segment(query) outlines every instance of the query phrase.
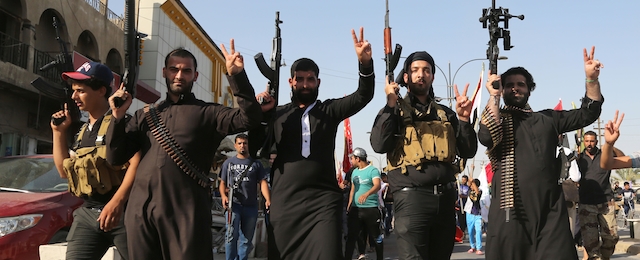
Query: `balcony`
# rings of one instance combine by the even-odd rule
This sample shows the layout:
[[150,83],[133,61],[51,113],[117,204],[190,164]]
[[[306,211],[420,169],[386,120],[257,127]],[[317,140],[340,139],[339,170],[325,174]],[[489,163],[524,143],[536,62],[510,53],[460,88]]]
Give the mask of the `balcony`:
[[0,32],[0,61],[8,62],[25,69],[27,69],[28,54],[29,46],[23,43],[18,40],[13,38],[6,34]]
[[103,15],[110,21],[120,28],[120,29],[124,30],[125,22],[123,18],[117,15],[99,0],[84,0],[96,10]]

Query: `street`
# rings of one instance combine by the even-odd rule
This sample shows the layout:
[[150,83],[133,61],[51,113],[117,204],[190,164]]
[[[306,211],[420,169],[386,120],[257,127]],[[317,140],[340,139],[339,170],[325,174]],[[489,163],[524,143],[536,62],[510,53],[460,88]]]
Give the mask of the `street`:
[[[464,243],[456,243],[455,245],[450,259],[485,259],[485,255],[479,255],[468,253],[467,250],[471,247],[466,239]],[[396,244],[396,237],[394,233],[389,236],[384,238],[384,259],[393,260],[399,259]],[[633,255],[622,253],[615,253],[611,259],[630,260],[640,260],[640,255]],[[629,240],[629,228],[619,228],[618,231],[621,241]],[[375,252],[369,250],[367,253],[367,259],[375,259]],[[224,253],[216,253],[213,259],[225,259]],[[578,251],[578,259],[582,259],[582,247]],[[265,260],[268,258],[249,258],[256,260]],[[358,256],[355,252],[352,259],[356,260]],[[483,241],[485,241],[485,237],[483,235]]]

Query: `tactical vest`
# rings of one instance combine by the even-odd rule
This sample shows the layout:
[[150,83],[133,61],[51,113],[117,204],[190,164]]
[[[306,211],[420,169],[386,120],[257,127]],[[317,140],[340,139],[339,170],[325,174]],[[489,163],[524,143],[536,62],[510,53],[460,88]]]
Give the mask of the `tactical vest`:
[[423,163],[428,162],[443,162],[452,163],[456,158],[456,141],[454,129],[447,117],[446,113],[439,104],[432,102],[432,106],[436,109],[439,120],[425,121],[403,120],[403,124],[402,131],[396,147],[392,152],[388,154],[388,163],[387,170],[390,171],[396,169],[401,168],[403,174],[406,174],[406,166],[415,166],[417,170],[421,170]]
[[112,188],[120,186],[124,178],[124,175],[129,164],[127,163],[121,166],[112,166],[106,160],[106,146],[105,135],[113,115],[108,114],[104,116],[97,135],[95,146],[78,148],[82,140],[83,135],[88,125],[84,124],[77,136],[73,149],[76,155],[63,161],[63,167],[67,177],[70,192],[79,197],[83,195],[91,196],[93,193],[106,194],[112,190]]

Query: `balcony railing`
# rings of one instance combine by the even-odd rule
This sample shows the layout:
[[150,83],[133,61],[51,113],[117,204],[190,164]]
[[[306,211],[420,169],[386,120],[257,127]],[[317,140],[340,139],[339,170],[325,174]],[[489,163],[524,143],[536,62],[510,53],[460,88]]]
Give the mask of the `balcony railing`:
[[55,60],[55,55],[59,54],[58,52],[54,53],[45,52],[35,49],[34,50],[34,58],[33,73],[41,76],[44,78],[56,83],[62,83],[61,75],[62,71],[61,72],[57,65],[46,71],[40,71],[39,69],[45,65]]
[[25,69],[27,68],[28,54],[29,46],[23,43],[18,40],[13,38],[6,34],[0,32],[0,60],[2,61],[11,63]]
[[107,19],[113,23],[121,29],[124,30],[124,19],[121,17],[117,15],[106,6],[99,0],[85,0],[86,2],[103,15],[105,15]]

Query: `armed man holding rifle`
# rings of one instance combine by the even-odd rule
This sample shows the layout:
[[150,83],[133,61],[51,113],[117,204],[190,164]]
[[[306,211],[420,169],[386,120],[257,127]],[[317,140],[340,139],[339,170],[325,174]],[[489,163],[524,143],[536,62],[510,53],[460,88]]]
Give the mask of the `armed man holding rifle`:
[[[270,216],[269,259],[324,259],[333,260],[342,258],[341,229],[342,193],[335,179],[335,162],[334,155],[337,127],[343,120],[355,114],[370,102],[374,93],[374,74],[370,43],[364,39],[363,28],[360,28],[359,38],[352,29],[352,35],[359,64],[359,77],[358,89],[353,93],[345,97],[323,101],[317,100],[320,83],[318,66],[312,59],[300,58],[291,65],[291,77],[288,81],[292,92],[292,98],[290,103],[276,107],[273,139],[278,153],[272,167],[271,177],[272,183]],[[263,111],[274,109],[274,102],[267,91],[258,95],[257,99],[264,100]]]
[[393,194],[395,217],[394,233],[398,234],[397,243],[400,259],[449,259],[453,250],[456,225],[454,204],[457,199],[457,194],[454,175],[461,170],[453,164],[456,157],[470,158],[475,155],[477,148],[477,138],[469,119],[472,107],[471,102],[466,96],[468,84],[460,96],[455,85],[456,102],[456,113],[449,108],[436,103],[432,86],[436,67],[433,59],[427,52],[419,51],[408,56],[399,77],[402,85],[406,85],[408,89],[407,95],[403,98],[398,97],[399,85],[388,78],[385,90],[387,103],[380,111],[375,120],[370,139],[372,148],[378,153],[387,153],[388,163],[387,167],[390,190]]

